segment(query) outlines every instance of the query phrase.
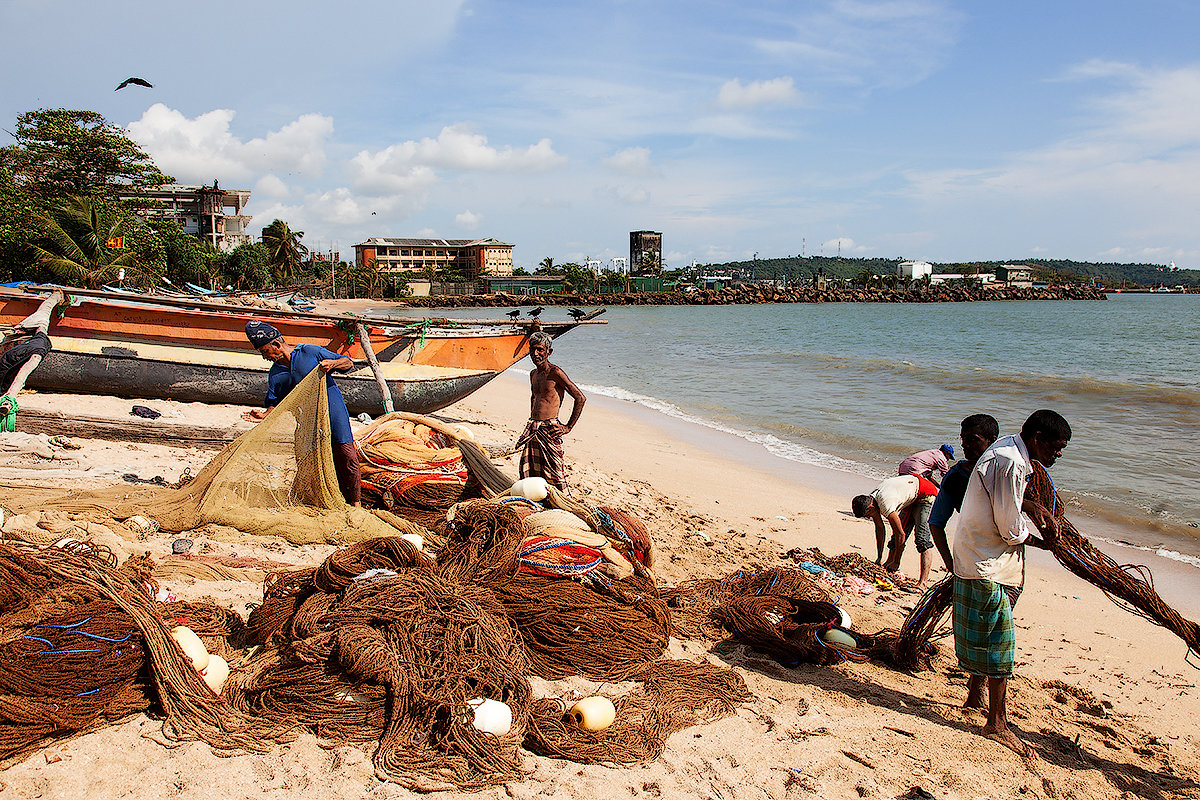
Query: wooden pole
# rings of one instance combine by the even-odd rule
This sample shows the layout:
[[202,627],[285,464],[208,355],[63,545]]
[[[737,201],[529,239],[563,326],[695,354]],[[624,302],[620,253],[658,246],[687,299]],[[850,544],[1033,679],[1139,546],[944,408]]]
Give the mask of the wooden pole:
[[390,389],[383,374],[379,363],[370,341],[368,333],[363,323],[356,323],[356,331],[360,339],[360,344],[370,366],[381,392],[385,413],[394,413],[394,406]]

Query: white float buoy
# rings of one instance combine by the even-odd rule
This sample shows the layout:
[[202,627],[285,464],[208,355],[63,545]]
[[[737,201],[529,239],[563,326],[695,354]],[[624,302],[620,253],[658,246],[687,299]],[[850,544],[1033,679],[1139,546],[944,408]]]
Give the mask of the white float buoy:
[[822,634],[822,638],[825,642],[834,645],[855,648],[859,645],[855,638],[847,632],[836,627],[827,630]]
[[220,655],[211,654],[206,668],[199,671],[200,676],[214,693],[220,695],[223,686],[230,673],[229,665]]
[[419,550],[423,550],[423,538],[420,534],[404,533],[400,534],[400,538],[407,541]]
[[548,496],[548,486],[545,478],[535,477],[529,477],[517,481],[510,489],[510,494],[516,496],[521,496],[539,503]]
[[201,640],[190,628],[181,625],[174,628],[170,631],[170,635],[192,662],[193,667],[199,672],[205,670],[209,664],[210,656]]
[[467,721],[479,731],[498,736],[506,736],[511,728],[512,718],[511,708],[505,703],[487,698],[475,698],[468,701],[470,709],[467,713]]
[[834,606],[838,612],[839,616],[838,626],[847,629],[852,629],[852,619],[846,610],[839,606]]
[[590,696],[580,700],[573,705],[569,713],[577,725],[585,730],[596,731],[604,730],[612,724],[616,716],[615,706],[609,698],[601,696]]

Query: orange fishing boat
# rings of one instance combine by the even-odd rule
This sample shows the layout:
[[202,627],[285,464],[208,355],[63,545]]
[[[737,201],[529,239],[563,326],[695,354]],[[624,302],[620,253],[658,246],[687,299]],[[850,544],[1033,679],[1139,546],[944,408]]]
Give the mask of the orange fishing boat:
[[[134,398],[259,405],[264,397],[269,364],[250,345],[243,332],[250,319],[268,320],[290,343],[315,343],[355,360],[356,370],[335,377],[351,413],[376,415],[392,409],[420,413],[436,411],[470,394],[528,354],[528,334],[537,327],[556,337],[578,325],[595,322],[587,317],[571,322],[488,320],[464,322],[432,318],[370,318],[293,312],[171,297],[137,296],[68,288],[66,301],[55,309],[49,331],[53,349],[26,382],[29,387],[50,391],[115,395]],[[0,288],[0,325],[13,326],[35,311],[54,287]]]

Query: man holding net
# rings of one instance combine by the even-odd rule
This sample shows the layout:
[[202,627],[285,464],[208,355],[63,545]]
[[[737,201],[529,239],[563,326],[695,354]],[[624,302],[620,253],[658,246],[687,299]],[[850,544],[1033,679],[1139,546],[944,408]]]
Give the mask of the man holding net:
[[[1007,679],[1012,676],[1015,657],[1015,629],[1011,610],[1023,586],[1025,544],[1050,550],[1057,534],[1057,522],[1045,508],[1023,497],[1034,460],[1048,468],[1053,465],[1072,436],[1068,421],[1052,410],[1038,410],[1026,420],[1019,434],[1002,437],[980,455],[968,480],[953,546],[954,593],[953,622],[956,652],[961,668],[969,674],[967,707],[983,708],[982,689],[985,679],[988,691],[987,720],[982,733],[1024,756],[1026,747],[1008,726],[1006,710]],[[1033,536],[1025,514],[1030,516],[1043,538]]]
[[[287,394],[315,368],[327,374],[333,371],[347,372],[355,366],[351,359],[314,344],[288,345],[277,328],[265,322],[253,320],[244,327],[247,338],[263,358],[274,363],[268,374],[268,390],[264,402],[265,410],[253,410],[242,414],[244,419],[255,422],[263,420]],[[361,508],[360,463],[350,424],[348,411],[340,389],[332,380],[327,378],[326,383],[333,459],[341,492],[347,503]]]
[[[562,437],[573,429],[579,418],[586,400],[585,396],[560,367],[550,363],[549,358],[552,351],[552,336],[539,330],[530,336],[530,356],[535,368],[530,374],[531,386],[531,417],[516,444],[516,449],[521,450],[520,477],[543,477],[550,485],[566,490],[565,462]],[[567,393],[573,398],[573,406],[569,421],[564,425],[558,421],[562,400]]]

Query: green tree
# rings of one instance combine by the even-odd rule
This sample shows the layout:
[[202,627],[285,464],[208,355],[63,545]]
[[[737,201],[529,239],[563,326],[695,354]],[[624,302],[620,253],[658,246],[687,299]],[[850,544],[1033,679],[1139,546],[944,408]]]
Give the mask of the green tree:
[[7,281],[18,279],[40,280],[50,276],[43,273],[33,260],[30,245],[38,237],[37,218],[49,212],[51,207],[39,198],[29,194],[18,187],[9,171],[0,166],[0,280]]
[[347,268],[347,281],[354,296],[363,296],[373,299],[379,299],[383,297],[385,281],[383,271],[377,264],[375,259],[369,259],[361,266],[356,263]]
[[100,201],[87,197],[73,197],[57,209],[35,218],[42,238],[31,246],[34,260],[65,284],[92,288],[117,280],[123,268],[130,283],[138,282],[137,272],[142,271],[138,252],[129,241],[120,249],[107,247],[112,240],[125,237],[129,231],[129,217],[117,209],[107,207]]
[[224,283],[240,290],[259,290],[267,287],[272,277],[270,254],[267,246],[260,242],[241,244],[228,254],[219,253],[214,260],[214,267],[220,270],[218,274]]
[[119,193],[171,183],[175,179],[162,173],[145,152],[133,142],[121,128],[108,122],[98,112],[58,108],[26,112],[18,117],[13,135],[17,143],[0,149],[0,168],[9,171],[17,187],[43,200],[60,201],[69,196],[92,197],[116,200]]
[[545,257],[538,264],[537,274],[562,274],[555,271],[554,259],[551,257]]
[[302,244],[303,231],[292,231],[286,222],[276,219],[262,231],[262,243],[267,247],[274,280],[277,287],[291,282],[308,254],[308,248]]

